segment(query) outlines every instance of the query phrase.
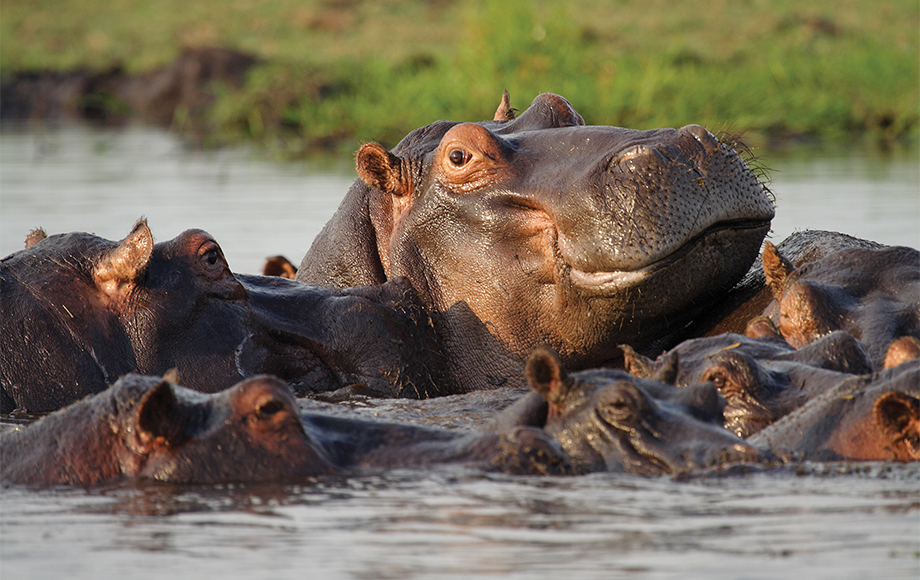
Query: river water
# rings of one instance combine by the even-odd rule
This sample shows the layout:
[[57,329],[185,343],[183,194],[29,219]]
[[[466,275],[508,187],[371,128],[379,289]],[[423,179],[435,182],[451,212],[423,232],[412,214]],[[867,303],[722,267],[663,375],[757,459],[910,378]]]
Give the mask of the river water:
[[[920,578],[920,464],[809,464],[680,480],[607,474],[560,478],[512,477],[451,468],[322,479],[291,485],[191,487],[122,483],[93,489],[8,487],[0,490],[0,576],[7,578],[291,578],[588,578],[906,578]],[[244,150],[193,151],[163,132],[137,128],[116,131],[66,128],[30,132],[5,130],[0,135],[0,256],[17,251],[29,230],[40,225],[50,233],[89,231],[110,239],[123,239],[138,218],[145,215],[157,240],[168,240],[187,228],[203,228],[216,237],[235,272],[258,273],[265,257],[281,253],[297,263],[355,178],[349,160],[283,164],[261,160]],[[778,208],[771,239],[777,242],[796,229],[833,229],[891,244],[920,246],[920,166],[913,151],[883,155],[863,153],[786,154],[760,160],[769,167]],[[380,402],[366,413],[455,427],[459,413],[448,419],[433,417],[426,402]]]

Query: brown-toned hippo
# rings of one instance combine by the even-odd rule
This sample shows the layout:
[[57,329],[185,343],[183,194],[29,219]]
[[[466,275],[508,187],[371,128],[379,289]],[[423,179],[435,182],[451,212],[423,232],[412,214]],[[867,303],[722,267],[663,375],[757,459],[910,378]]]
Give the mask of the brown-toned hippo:
[[845,330],[866,344],[876,368],[883,369],[890,344],[903,337],[920,338],[920,251],[906,247],[850,248],[840,250],[800,265],[793,264],[771,244],[766,243],[762,259],[767,283],[775,299],[764,312],[776,326],[779,333],[793,346],[799,348],[835,330]]
[[768,449],[778,456],[794,459],[829,460],[877,460],[920,461],[920,359],[913,359],[873,375],[850,376],[808,403],[747,439],[748,443],[764,450]]
[[170,380],[129,374],[107,390],[51,414],[23,428],[0,434],[0,482],[10,483],[90,485],[117,479],[147,479],[167,482],[206,483],[288,481],[314,476],[447,463],[460,463],[487,470],[500,469],[512,473],[564,474],[572,471],[558,444],[542,430],[526,427],[513,428],[503,433],[464,433],[406,425],[299,412],[297,403],[288,385],[271,376],[252,377],[220,393],[207,395],[171,384]]
[[539,348],[529,357],[526,366],[527,382],[536,393],[523,398],[496,417],[489,428],[500,432],[514,425],[541,426],[557,440],[575,465],[590,471],[618,471],[647,476],[682,473],[723,464],[756,462],[764,458],[759,452],[721,426],[721,410],[712,385],[702,385],[688,389],[680,389],[654,381],[636,378],[623,371],[611,369],[594,369],[567,374],[551,349]]
[[[556,350],[570,369],[594,366],[622,357],[615,345],[629,340],[637,349],[682,337],[687,324],[704,316],[745,273],[754,260],[774,213],[770,196],[736,151],[699,126],[643,131],[604,126],[589,126],[563,97],[543,93],[516,119],[506,98],[492,121],[476,123],[439,121],[410,133],[391,152],[376,143],[365,144],[357,154],[358,179],[300,264],[297,280],[340,287],[380,283],[404,275],[444,322],[437,327],[443,344],[467,345],[452,352],[449,363],[461,369],[481,369],[481,389],[496,384],[520,384],[523,359],[534,347],[545,343]],[[512,357],[493,356],[505,348]]]
[[713,384],[724,400],[724,426],[741,437],[747,437],[799,407],[851,375],[872,373],[873,366],[864,346],[845,331],[836,331],[798,350],[782,340],[771,337],[755,338],[729,333],[685,341],[652,361],[624,345],[626,368],[633,376],[653,379],[682,388],[708,383]]
[[83,232],[32,239],[29,247],[0,260],[0,291],[3,297],[0,321],[0,412],[17,410],[35,413],[51,411],[103,389],[127,372],[158,375],[177,367],[186,387],[209,392],[221,391],[248,376],[269,372],[291,382],[298,394],[335,390],[359,384],[364,392],[389,396],[420,397],[449,393],[452,385],[441,378],[442,365],[430,321],[412,287],[398,278],[380,286],[342,290],[321,289],[275,277],[232,274],[217,242],[202,230],[188,230],[172,240],[155,244],[146,222],[141,220],[124,240],[115,243]]
[[122,477],[145,478],[167,481],[209,483],[236,481],[261,481],[331,473],[336,469],[319,443],[301,424],[297,404],[289,388],[275,380],[253,378],[221,393],[208,396],[176,386],[165,379],[129,374],[108,390],[51,414],[25,427],[0,435],[0,479],[5,483],[30,483],[87,485]]

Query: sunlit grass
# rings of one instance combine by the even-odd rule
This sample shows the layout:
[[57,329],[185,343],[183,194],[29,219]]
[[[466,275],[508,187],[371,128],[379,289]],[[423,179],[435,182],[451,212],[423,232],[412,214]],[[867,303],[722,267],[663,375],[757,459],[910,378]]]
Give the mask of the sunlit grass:
[[173,60],[182,46],[225,46],[262,55],[269,63],[253,71],[243,92],[223,91],[209,118],[212,143],[254,139],[294,156],[319,147],[352,150],[359,141],[376,139],[392,145],[409,130],[441,118],[477,121],[491,116],[503,88],[510,90],[515,107],[524,108],[537,93],[548,91],[565,95],[590,123],[646,128],[700,123],[712,129],[742,132],[756,145],[769,145],[770,139],[794,137],[839,142],[867,139],[884,142],[917,139],[920,102],[920,6],[915,1],[825,0],[802,2],[762,0],[675,3],[662,0],[611,2],[420,1],[302,0],[240,0],[142,3],[125,0],[70,2],[48,0],[4,4],[0,28],[0,71],[124,65],[130,72],[147,70]]

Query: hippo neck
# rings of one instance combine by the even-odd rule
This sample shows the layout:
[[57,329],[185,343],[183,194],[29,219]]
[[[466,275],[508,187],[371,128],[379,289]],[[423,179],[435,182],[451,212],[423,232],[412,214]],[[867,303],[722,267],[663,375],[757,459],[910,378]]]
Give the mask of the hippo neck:
[[524,359],[512,352],[494,336],[489,331],[487,327],[465,303],[458,302],[446,310],[432,313],[432,317],[447,367],[447,371],[456,393],[495,389],[501,387],[526,389],[524,378]]

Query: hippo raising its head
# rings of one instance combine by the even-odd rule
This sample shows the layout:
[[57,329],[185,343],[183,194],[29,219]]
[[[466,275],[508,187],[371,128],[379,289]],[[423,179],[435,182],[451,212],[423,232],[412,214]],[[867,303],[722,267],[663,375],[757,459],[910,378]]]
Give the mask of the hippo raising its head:
[[441,121],[414,131],[390,152],[376,143],[365,144],[356,155],[359,179],[302,261],[297,280],[339,286],[379,283],[405,275],[435,310],[447,315],[449,329],[479,324],[520,359],[540,343],[552,346],[572,369],[620,358],[616,345],[626,341],[642,350],[672,336],[701,315],[743,276],[755,258],[775,212],[768,194],[738,154],[700,126],[643,131],[604,126],[585,126],[582,117],[559,95],[541,94],[515,119],[505,98],[493,121],[466,123]]

